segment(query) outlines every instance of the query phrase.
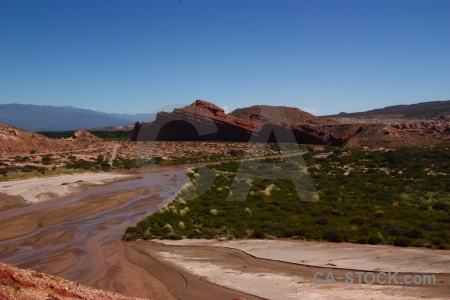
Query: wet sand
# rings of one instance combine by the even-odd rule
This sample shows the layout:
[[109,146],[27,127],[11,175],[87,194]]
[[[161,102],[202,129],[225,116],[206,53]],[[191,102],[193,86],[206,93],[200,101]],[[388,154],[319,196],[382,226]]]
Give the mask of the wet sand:
[[156,278],[165,284],[170,293],[178,299],[192,300],[203,299],[228,299],[228,300],[241,298],[246,299],[266,299],[236,290],[232,287],[225,287],[220,284],[214,283],[208,280],[205,276],[201,276],[187,271],[174,264],[169,263],[157,255],[153,255],[153,251],[159,251],[155,248],[139,247],[142,245],[138,242],[126,242],[125,244],[127,257],[131,262],[144,268]]
[[4,193],[0,193],[0,211],[3,210],[7,210],[9,209],[21,207],[29,205],[29,203],[25,201],[21,198],[16,196],[9,195]]
[[[381,285],[357,284],[358,277],[354,276],[355,284],[348,284],[338,279],[335,284],[314,284],[314,274],[318,271],[326,275],[318,278],[325,280],[327,272],[332,272],[336,279],[339,275],[344,278],[349,270],[335,267],[324,267],[308,266],[284,261],[284,255],[279,256],[275,253],[273,259],[263,259],[237,249],[228,248],[225,241],[223,246],[195,246],[193,241],[179,243],[170,241],[152,242],[146,242],[129,242],[128,247],[135,253],[145,253],[147,258],[143,257],[139,260],[133,260],[141,266],[148,264],[152,266],[154,275],[167,285],[169,290],[181,299],[194,299],[180,287],[182,280],[187,280],[186,286],[193,284],[199,285],[206,280],[227,288],[233,288],[255,296],[248,298],[253,299],[263,298],[268,299],[413,299],[421,298],[448,299],[450,288],[450,273],[436,274],[436,285]],[[405,279],[405,275],[423,275],[416,272],[406,273],[402,272],[395,276],[399,283]],[[329,252],[341,252],[339,248],[329,243],[322,248],[328,248]],[[160,274],[168,270],[173,274],[167,278]],[[149,264],[147,260],[155,261],[159,264]],[[352,272],[358,271],[355,265]],[[390,247],[392,252],[397,249]],[[410,256],[412,262],[415,256]],[[440,270],[446,270],[443,265]],[[206,297],[196,299],[211,299]]]
[[177,246],[203,246],[229,248],[239,250],[258,258],[280,261],[308,266],[329,267],[352,270],[396,272],[442,273],[450,274],[450,251],[411,247],[406,248],[383,245],[377,245],[323,242],[283,239],[269,240],[247,239],[223,241],[200,239],[186,239],[177,241],[165,240],[154,240],[155,243]]
[[[31,233],[38,229],[67,222],[74,220],[79,219],[112,209],[118,206],[126,203],[132,199],[159,191],[157,187],[142,187],[138,189],[120,191],[113,194],[99,195],[95,195],[86,199],[81,203],[79,202],[64,206],[57,206],[42,210],[28,213],[15,217],[10,218],[0,223],[0,240],[3,240]],[[44,240],[48,238],[46,236]]]

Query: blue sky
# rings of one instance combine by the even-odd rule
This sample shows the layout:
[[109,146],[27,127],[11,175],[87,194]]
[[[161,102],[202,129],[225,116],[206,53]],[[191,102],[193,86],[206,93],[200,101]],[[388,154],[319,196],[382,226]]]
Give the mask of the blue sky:
[[128,113],[152,112],[163,106],[175,104],[188,104],[197,99],[207,100],[229,110],[259,104],[291,106],[310,110],[319,115],[367,110],[391,105],[450,99],[450,1],[417,0],[310,0],[203,0],[64,1],[56,0],[24,1],[0,0],[0,103],[15,103],[71,106],[96,109],[105,112]]

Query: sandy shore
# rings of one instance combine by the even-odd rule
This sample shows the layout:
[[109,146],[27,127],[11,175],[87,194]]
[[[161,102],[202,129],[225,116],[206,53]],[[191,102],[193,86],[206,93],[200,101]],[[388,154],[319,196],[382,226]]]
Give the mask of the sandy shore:
[[239,250],[258,258],[266,259],[310,266],[327,267],[355,270],[396,272],[445,273],[450,274],[450,251],[421,248],[404,248],[381,245],[366,245],[347,243],[339,243],[293,240],[238,240],[224,241],[197,239],[187,239],[179,241],[155,240],[156,243],[177,246],[198,246],[221,247]]
[[[147,270],[153,276],[165,285],[169,293],[173,295],[176,299],[190,300],[207,299],[227,300],[236,299],[266,299],[237,290],[238,286],[235,287],[212,281],[208,276],[199,275],[193,272],[186,270],[178,265],[164,259],[156,253],[170,251],[163,248],[167,246],[154,244],[153,246],[148,247],[148,244],[144,245],[138,242],[125,242],[124,244],[127,250],[126,255],[129,261]],[[204,253],[196,250],[196,254],[203,257]],[[162,296],[154,295],[156,299],[164,299]],[[190,247],[183,247],[182,250],[189,250]]]
[[[42,201],[61,197],[81,191],[91,186],[107,184],[121,180],[131,179],[134,175],[129,175],[114,173],[80,173],[76,174],[69,174],[50,177],[36,178],[0,182],[0,189],[1,193],[21,198],[26,203],[34,204]],[[3,200],[0,204],[4,204]]]
[[[159,267],[153,266],[153,274],[157,277],[163,265],[187,281],[186,286],[201,281],[208,281],[217,285],[254,295],[248,299],[411,299],[423,298],[447,299],[450,288],[450,252],[426,249],[407,249],[382,246],[304,242],[255,240],[227,241],[184,240],[176,241],[134,242],[127,245],[133,251],[142,253],[160,263]],[[375,275],[381,270],[385,271],[399,272],[396,278],[399,283],[405,281],[405,275],[436,274],[436,285],[399,285],[358,284],[357,271],[373,271]],[[347,276],[347,272],[353,272],[354,284],[345,283],[344,280],[336,280],[336,283],[316,284],[313,278],[317,271],[326,275],[318,278],[324,280],[330,271],[335,278]],[[167,286],[169,291],[181,299],[193,299],[184,294],[174,281],[175,275],[170,279],[159,277],[162,282]],[[145,266],[147,262],[134,260],[135,264]],[[301,261],[308,260],[308,265]]]

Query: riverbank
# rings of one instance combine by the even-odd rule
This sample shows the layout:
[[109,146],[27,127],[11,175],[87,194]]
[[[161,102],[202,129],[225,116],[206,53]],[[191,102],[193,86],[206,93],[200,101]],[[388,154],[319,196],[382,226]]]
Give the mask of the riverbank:
[[114,182],[136,178],[136,175],[125,174],[109,172],[103,172],[101,173],[81,173],[67,174],[49,177],[34,178],[19,180],[6,181],[0,182],[0,190],[3,192],[0,195],[0,210],[23,206],[30,204],[35,204],[43,201],[62,197],[82,191],[94,186],[109,184]]
[[[310,242],[301,241],[261,240],[214,241],[198,240],[165,241],[127,242],[127,246],[134,255],[145,254],[140,260],[127,254],[130,260],[143,267],[148,267],[151,260],[152,274],[164,283],[170,292],[182,299],[195,299],[188,296],[190,292],[183,290],[177,277],[184,278],[186,287],[208,281],[223,288],[234,289],[253,296],[247,299],[358,299],[370,297],[372,299],[413,299],[420,298],[447,299],[450,288],[450,252],[426,249],[400,249],[389,246],[380,246]],[[399,272],[396,278],[399,283],[405,281],[405,275],[420,276],[431,274],[436,275],[436,284],[420,285],[402,285],[358,284],[357,271],[372,271],[375,275],[382,271]],[[337,283],[319,284],[314,283],[314,275],[319,271],[323,276],[317,276],[318,280],[325,280],[328,272],[332,272]],[[348,272],[353,272],[354,284],[345,283],[337,277],[346,278]],[[169,273],[168,269],[173,275],[167,278],[161,274]]]

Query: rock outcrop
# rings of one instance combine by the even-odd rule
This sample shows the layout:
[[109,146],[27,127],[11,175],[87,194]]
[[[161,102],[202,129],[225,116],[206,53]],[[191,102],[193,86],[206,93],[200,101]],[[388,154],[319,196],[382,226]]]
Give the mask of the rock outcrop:
[[193,104],[180,109],[176,109],[172,112],[162,112],[158,113],[154,122],[148,123],[137,123],[134,130],[132,140],[148,140],[152,141],[156,140],[165,141],[201,141],[210,140],[233,141],[248,141],[254,131],[254,127],[251,122],[231,116],[225,114],[224,110],[211,103],[197,99]]
[[450,142],[450,122],[434,121],[428,121],[426,122],[417,122],[390,124],[378,124],[362,125],[362,130],[356,137],[348,141],[347,146],[352,147],[399,147],[406,146],[408,147],[433,145]]
[[223,109],[211,103],[201,100],[197,100],[190,105],[180,109],[176,109],[172,112],[162,112],[158,113],[155,121],[150,123],[136,123],[132,136],[132,140],[143,141],[170,141],[203,140],[235,141],[246,142],[250,141],[271,142],[293,142],[305,144],[340,145],[360,132],[361,128],[357,125],[352,124],[346,125],[340,125],[331,120],[321,119],[295,108],[276,106],[255,106],[248,108],[236,110],[230,114],[226,114]]
[[[198,141],[213,140],[224,141],[293,142],[303,144],[340,145],[344,144],[349,147],[387,147],[410,146],[437,144],[450,141],[450,123],[447,119],[447,114],[441,113],[439,118],[427,119],[408,118],[401,114],[377,115],[371,113],[370,117],[346,114],[339,117],[330,118],[318,117],[295,108],[279,106],[255,106],[239,109],[227,114],[219,107],[206,101],[198,100],[190,105],[170,112],[159,112],[155,121],[150,123],[136,123],[133,133],[132,140],[145,141]],[[417,111],[415,116],[421,114]]]
[[[446,113],[440,113],[438,117],[433,117],[429,119],[418,119],[414,117],[410,118],[400,115],[372,114],[369,116],[361,116],[356,113],[354,117],[349,114],[342,117],[333,117],[334,120],[343,124],[348,124],[359,125],[362,129],[358,136],[350,140],[347,145],[349,147],[358,147],[362,146],[375,147],[390,147],[413,146],[421,146],[445,143],[450,142],[450,123],[446,118]],[[418,110],[415,114],[419,115]]]
[[307,123],[318,124],[325,124],[325,119],[324,122],[313,115],[296,108],[287,107],[283,106],[266,106],[258,105],[245,108],[236,109],[228,115],[242,119],[252,121],[259,120],[264,121],[268,121],[278,123],[283,121],[293,126],[296,126]]

